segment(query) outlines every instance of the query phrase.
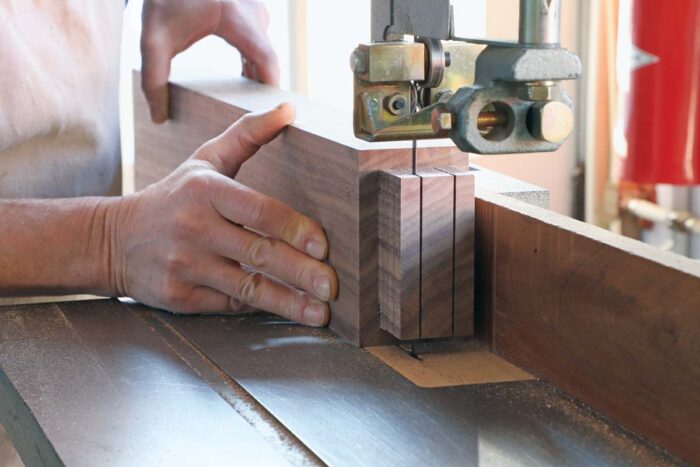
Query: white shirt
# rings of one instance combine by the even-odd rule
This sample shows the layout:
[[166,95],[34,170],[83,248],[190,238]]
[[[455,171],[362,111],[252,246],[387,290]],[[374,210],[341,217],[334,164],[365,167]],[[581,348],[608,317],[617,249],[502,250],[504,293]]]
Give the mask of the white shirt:
[[37,198],[119,194],[121,190],[121,176],[118,99],[119,57],[124,0],[0,0],[0,198]]

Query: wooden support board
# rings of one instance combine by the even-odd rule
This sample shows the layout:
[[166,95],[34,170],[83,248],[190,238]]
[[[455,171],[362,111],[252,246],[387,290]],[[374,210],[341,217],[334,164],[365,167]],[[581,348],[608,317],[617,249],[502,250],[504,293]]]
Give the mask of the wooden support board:
[[556,384],[572,395],[626,426],[694,463],[700,462],[700,263],[524,203],[480,190],[477,186],[477,332],[483,336],[489,348],[519,366]]
[[[140,76],[135,76],[136,187],[140,189],[165,177],[206,140],[217,135],[248,111],[266,110],[288,100],[297,107],[297,120],[280,138],[260,150],[258,154],[244,165],[237,179],[251,187],[281,200],[320,223],[327,233],[330,245],[329,262],[337,272],[340,286],[338,300],[331,305],[331,328],[357,345],[381,345],[392,341],[391,336],[380,329],[378,298],[377,218],[379,170],[412,167],[411,143],[367,143],[353,137],[351,114],[333,111],[324,105],[299,96],[243,79],[214,82],[196,81],[170,85],[171,120],[160,126],[150,123],[147,105],[139,88]],[[466,170],[468,166],[468,156],[452,146],[418,149],[419,167],[452,166]]]

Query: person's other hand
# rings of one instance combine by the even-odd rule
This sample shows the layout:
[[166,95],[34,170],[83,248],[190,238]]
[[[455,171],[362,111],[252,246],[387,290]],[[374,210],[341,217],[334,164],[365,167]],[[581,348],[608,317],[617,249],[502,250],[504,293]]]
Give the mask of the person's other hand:
[[141,37],[142,69],[142,87],[149,105],[152,120],[157,123],[161,123],[168,119],[168,100],[167,83],[170,72],[170,63],[175,56],[206,36],[213,35],[219,36],[238,49],[242,55],[244,76],[267,84],[278,85],[280,73],[277,56],[267,35],[269,16],[263,3],[256,0],[145,0],[142,15],[143,30]]
[[233,179],[242,164],[262,146],[276,137],[294,119],[294,110],[288,103],[266,113],[245,116],[218,137],[204,144],[189,159],[167,178],[115,204],[112,265],[114,287],[120,295],[134,298],[148,305],[179,313],[234,313],[246,310],[246,305],[273,313],[306,325],[324,326],[329,320],[329,302],[336,297],[337,279],[332,268],[324,263],[328,249],[326,236],[319,225],[279,201],[250,189]]

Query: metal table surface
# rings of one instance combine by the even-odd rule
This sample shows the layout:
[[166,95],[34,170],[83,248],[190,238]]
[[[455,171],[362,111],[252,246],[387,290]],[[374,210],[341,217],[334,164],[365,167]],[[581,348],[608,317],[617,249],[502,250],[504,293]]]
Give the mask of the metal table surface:
[[0,419],[28,465],[314,465],[646,465],[682,465],[680,461],[637,436],[608,421],[544,382],[536,381],[426,389],[417,387],[371,355],[324,330],[307,329],[263,314],[234,317],[176,316],[113,300],[0,308]]

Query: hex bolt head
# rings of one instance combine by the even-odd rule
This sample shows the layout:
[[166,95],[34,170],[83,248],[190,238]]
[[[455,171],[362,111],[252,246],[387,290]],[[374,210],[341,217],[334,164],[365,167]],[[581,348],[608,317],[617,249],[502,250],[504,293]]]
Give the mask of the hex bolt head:
[[561,102],[555,101],[534,104],[529,111],[527,121],[528,128],[532,136],[540,140],[554,144],[561,144],[566,140],[573,130],[574,126],[574,117],[573,112],[569,106]]
[[453,121],[452,114],[448,112],[437,109],[434,109],[431,115],[431,120],[434,134],[442,134],[451,130],[453,126]]
[[521,99],[534,102],[539,102],[548,101],[553,99],[554,90],[554,86],[546,85],[541,85],[528,85],[521,87],[518,94]]
[[406,97],[400,94],[395,94],[387,98],[385,106],[387,110],[394,115],[400,115],[404,114],[408,106],[408,101]]

